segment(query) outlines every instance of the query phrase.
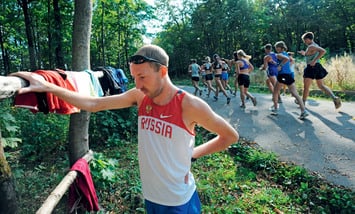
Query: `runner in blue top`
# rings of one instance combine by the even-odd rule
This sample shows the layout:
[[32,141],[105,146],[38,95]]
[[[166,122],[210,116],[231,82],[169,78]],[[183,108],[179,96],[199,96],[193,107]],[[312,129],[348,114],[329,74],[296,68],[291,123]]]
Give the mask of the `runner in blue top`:
[[248,61],[252,58],[248,55],[242,50],[238,50],[237,52],[237,56],[238,60],[236,62],[236,72],[238,75],[238,84],[240,88],[240,96],[241,102],[240,107],[244,109],[245,107],[245,98],[248,97],[252,100],[254,107],[257,103],[256,99],[248,90],[250,84],[250,80],[249,73],[253,71],[254,69],[253,65]]
[[278,68],[277,82],[276,82],[273,93],[273,101],[274,105],[271,108],[271,114],[273,115],[277,115],[278,113],[278,99],[282,85],[283,84],[287,85],[290,92],[295,98],[299,101],[301,110],[301,114],[299,118],[300,119],[302,120],[309,115],[307,111],[306,110],[301,98],[298,93],[296,87],[294,77],[294,75],[290,67],[290,61],[287,52],[287,48],[286,44],[282,41],[280,41],[275,44],[275,48],[277,52]]
[[[276,78],[278,73],[277,66],[277,60],[276,53],[272,51],[272,46],[271,44],[267,44],[264,46],[264,50],[266,54],[264,57],[263,61],[263,65],[260,68],[260,70],[266,70],[267,77],[266,82],[266,84],[272,94],[273,94],[274,88],[275,85],[277,80]],[[279,101],[277,102],[282,103],[281,97],[279,95],[278,100]]]
[[263,64],[260,68],[260,70],[266,70],[267,77],[266,84],[269,89],[272,94],[276,83],[277,79],[276,78],[278,72],[277,67],[277,61],[276,52],[275,54],[272,50],[272,46],[271,44],[267,44],[264,46],[264,50],[266,54],[264,57],[263,62]]
[[218,54],[214,54],[213,57],[214,60],[212,64],[212,71],[213,69],[216,85],[216,90],[214,98],[215,101],[219,100],[218,99],[218,94],[220,90],[223,94],[224,94],[227,99],[227,104],[229,104],[231,100],[231,99],[226,92],[222,84],[221,79],[223,67],[223,62]]

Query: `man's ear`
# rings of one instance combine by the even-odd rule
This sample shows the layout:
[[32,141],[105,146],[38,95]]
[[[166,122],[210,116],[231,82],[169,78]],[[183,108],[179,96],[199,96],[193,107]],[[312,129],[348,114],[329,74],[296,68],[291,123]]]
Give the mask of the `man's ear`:
[[160,68],[162,73],[162,77],[165,77],[163,76],[167,75],[167,67],[163,66],[160,67],[162,68]]

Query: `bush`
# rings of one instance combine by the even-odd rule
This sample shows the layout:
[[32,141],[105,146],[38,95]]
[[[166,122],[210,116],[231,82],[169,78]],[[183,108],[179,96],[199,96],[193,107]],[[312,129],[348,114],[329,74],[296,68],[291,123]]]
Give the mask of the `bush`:
[[69,115],[47,114],[40,113],[32,114],[28,110],[22,109],[17,109],[14,112],[14,116],[16,117],[21,129],[20,133],[20,137],[23,141],[22,145],[21,150],[22,157],[32,161],[40,161],[49,154],[55,153],[59,150],[62,151],[67,149],[68,136],[69,126]]
[[137,132],[137,112],[136,108],[127,108],[127,109],[104,111],[91,114],[90,121],[89,131],[90,135],[90,142],[94,142],[90,145],[96,146],[101,145],[114,146],[118,145],[122,141],[130,141],[134,140]]
[[0,115],[0,134],[2,146],[5,148],[8,147],[12,148],[16,148],[21,141],[22,141],[18,136],[20,129],[20,128],[17,123],[16,118],[10,113],[12,113],[12,109],[10,108],[9,103],[8,101],[5,101],[1,103],[0,108],[2,113]]

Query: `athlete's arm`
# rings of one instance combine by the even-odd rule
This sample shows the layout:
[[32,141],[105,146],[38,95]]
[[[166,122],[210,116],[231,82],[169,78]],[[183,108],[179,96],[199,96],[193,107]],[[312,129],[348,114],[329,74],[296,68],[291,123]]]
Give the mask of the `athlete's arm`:
[[[314,66],[318,60],[324,56],[326,52],[327,51],[323,48],[319,46],[316,46],[312,45],[311,47],[311,51],[314,53],[319,52],[318,56],[313,59],[310,63],[311,66]],[[306,54],[307,56],[307,51]]]
[[263,63],[260,68],[260,70],[266,70],[268,66],[268,63],[270,59],[270,56],[266,55],[265,57],[264,55]]
[[217,136],[205,143],[194,148],[192,157],[197,158],[220,151],[225,150],[229,146],[234,143],[238,141],[239,136],[236,130],[227,122],[220,116],[213,111],[208,104],[199,98],[193,96],[187,93],[183,101],[183,119],[186,125],[192,130],[197,125],[201,126],[207,130],[213,133],[217,134]]
[[235,72],[237,76],[240,74],[240,67],[244,65],[241,63],[244,63],[238,60],[237,62],[236,60],[235,67]]
[[288,57],[281,54],[278,54],[276,55],[277,57],[281,62],[278,66],[278,71],[280,71],[285,64],[289,61],[289,58]]
[[188,73],[191,73],[192,71],[192,67],[191,63],[188,67]]
[[122,94],[118,95],[103,97],[92,97],[81,94],[58,86],[49,82],[45,81],[43,77],[35,73],[29,72],[17,72],[10,75],[17,76],[24,79],[28,80],[31,84],[27,87],[19,89],[18,92],[20,94],[31,92],[48,92],[53,94],[63,100],[83,110],[94,112],[102,110],[115,109],[124,108],[129,107],[133,105],[137,105],[138,98],[142,97],[142,93],[136,89],[132,89]]

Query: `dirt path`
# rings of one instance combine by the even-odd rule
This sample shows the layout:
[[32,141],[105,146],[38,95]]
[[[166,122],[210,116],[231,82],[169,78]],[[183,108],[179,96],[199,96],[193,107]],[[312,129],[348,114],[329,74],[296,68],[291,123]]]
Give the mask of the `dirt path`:
[[[293,162],[317,173],[329,181],[335,184],[344,186],[355,190],[355,102],[344,102],[339,111],[335,111],[334,104],[329,100],[308,100],[306,106],[311,115],[304,121],[298,119],[300,110],[294,102],[294,98],[288,95],[282,97],[283,102],[280,106],[279,115],[275,116],[270,115],[269,107],[272,105],[271,99],[271,95],[263,94],[254,94],[257,98],[258,103],[255,108],[251,102],[247,102],[245,111],[239,107],[240,100],[239,95],[233,97],[230,104],[226,106],[226,98],[220,93],[218,102],[214,102],[212,97],[208,98],[203,94],[201,98],[205,100],[214,110],[232,124],[238,131],[241,137],[254,141],[266,150],[274,152],[279,155],[281,160]],[[192,87],[181,87],[185,90],[192,92]]]

